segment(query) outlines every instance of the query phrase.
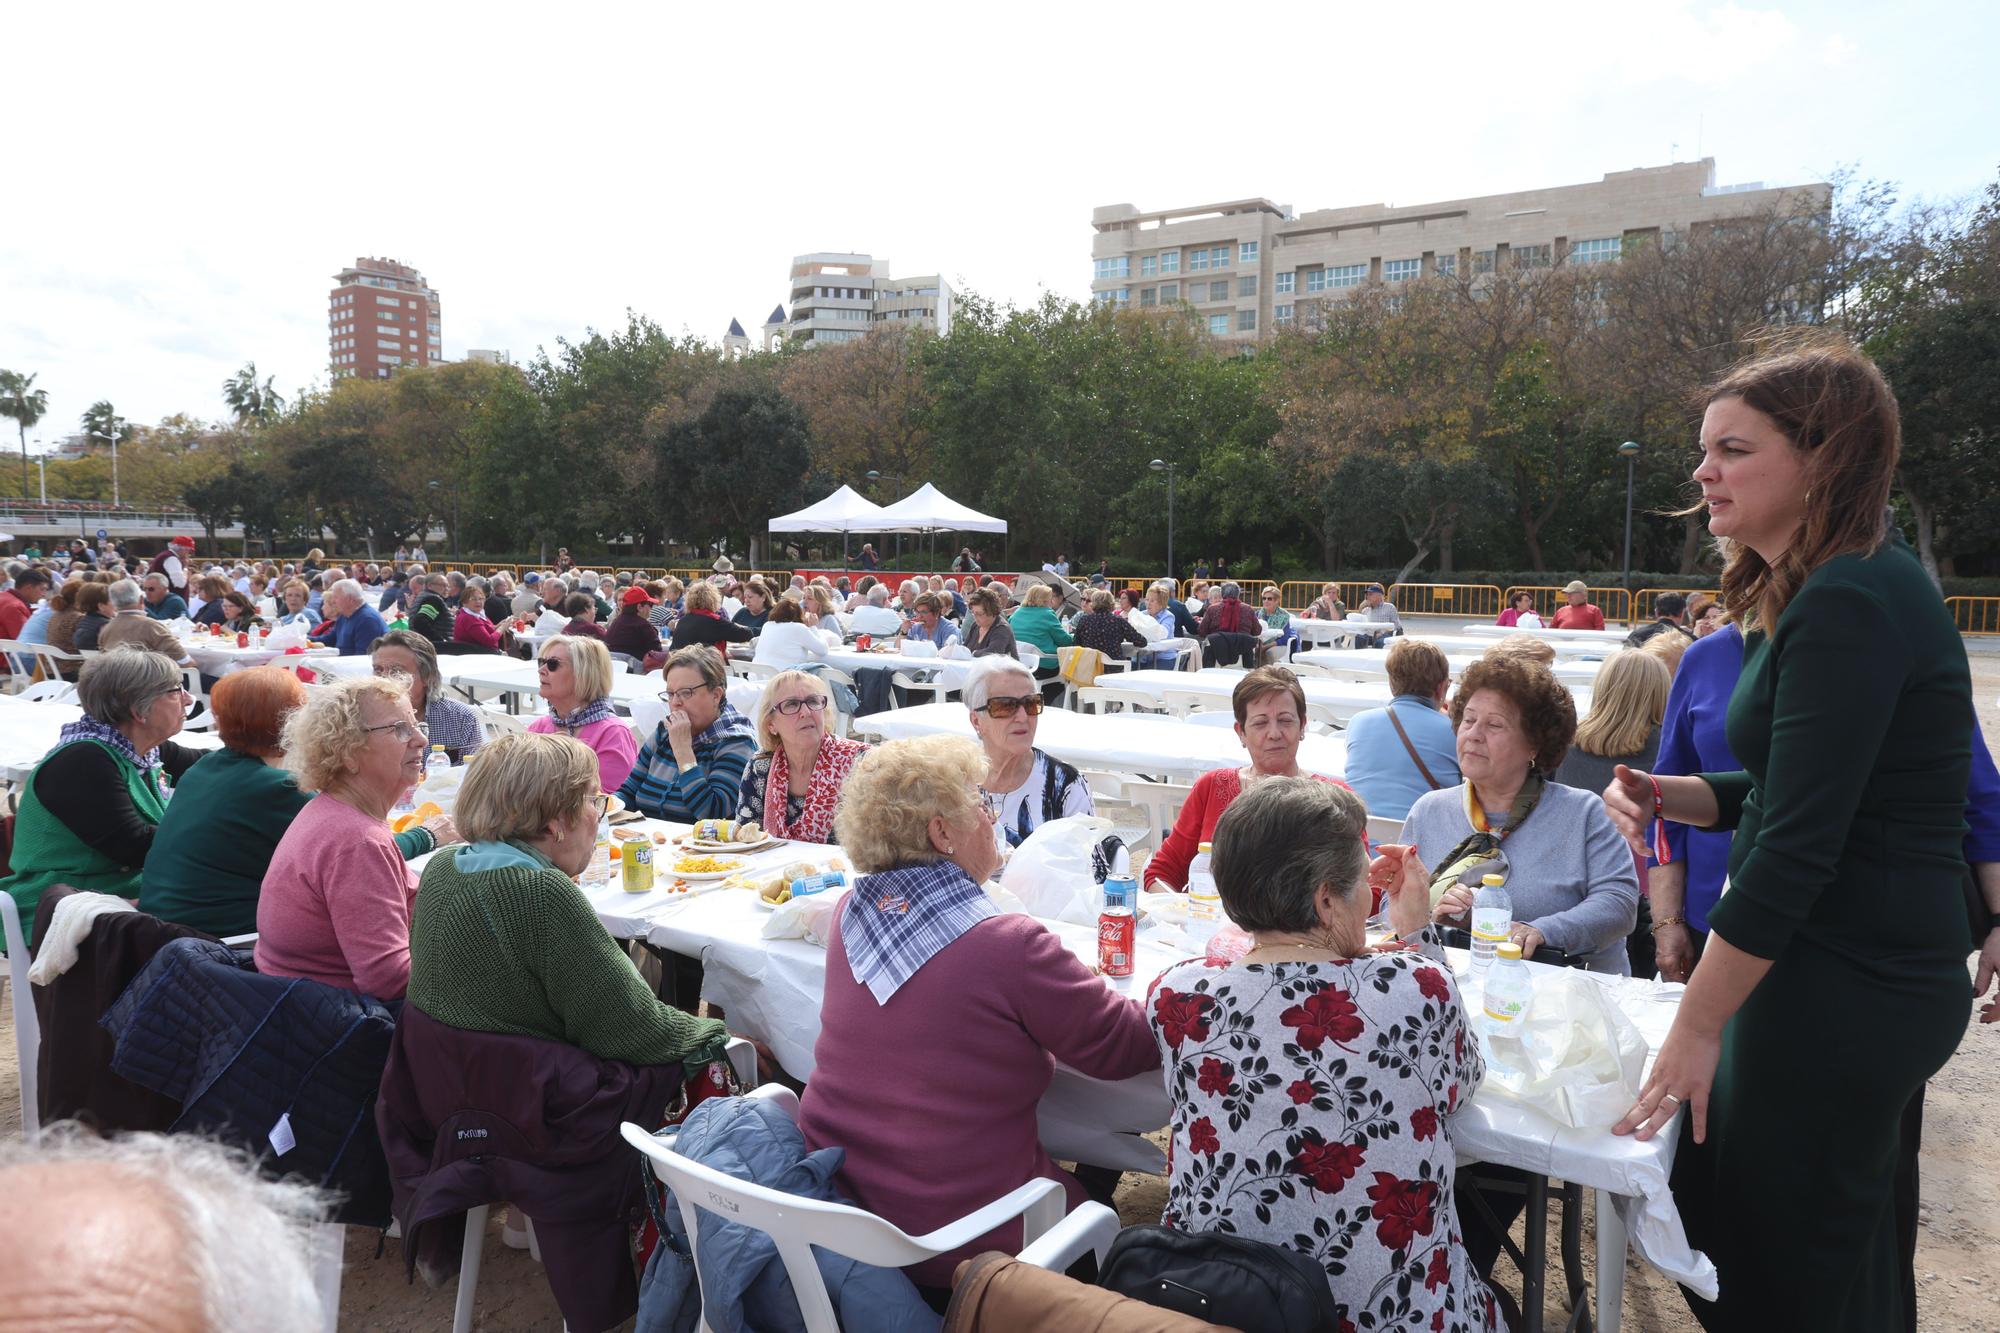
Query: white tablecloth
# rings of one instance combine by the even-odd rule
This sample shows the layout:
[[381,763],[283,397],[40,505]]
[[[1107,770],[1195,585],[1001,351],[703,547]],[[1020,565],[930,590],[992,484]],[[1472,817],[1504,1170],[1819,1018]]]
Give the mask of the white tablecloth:
[[[25,701],[14,696],[0,695],[0,780],[18,784],[26,781],[33,770],[57,743],[61,727],[82,717],[81,707],[70,703]],[[212,732],[184,731],[173,738],[176,743],[193,748],[205,749],[216,748],[220,743]]]
[[[202,635],[183,638],[182,643],[190,659],[203,674],[220,677],[233,671],[266,664],[287,654],[285,649],[237,647],[232,636],[222,638]],[[305,656],[316,667],[324,660],[331,660],[337,651],[330,647],[314,647],[294,656]]]
[[922,676],[937,672],[948,690],[955,691],[962,689],[968,671],[975,659],[950,659],[938,657],[922,657],[899,653],[865,652],[849,647],[828,650],[827,662],[851,675],[862,668],[882,669]]
[[1622,645],[1629,632],[1624,629],[1590,630],[1586,629],[1527,628],[1480,623],[1470,623],[1461,627],[1466,635],[1488,639],[1494,639],[1516,634],[1530,635],[1551,643],[1572,643],[1617,646]]
[[[702,960],[705,998],[725,1008],[732,1030],[764,1041],[791,1075],[808,1079],[813,1067],[826,965],[825,949],[799,940],[765,940],[760,932],[770,915],[743,889],[717,889],[695,896],[654,892],[630,896],[615,884],[586,892],[610,932]],[[1645,1144],[1601,1130],[1572,1130],[1500,1096],[1475,1096],[1450,1124],[1460,1159],[1521,1167],[1610,1192],[1640,1254],[1670,1276],[1713,1291],[1714,1271],[1705,1257],[1690,1251],[1667,1184],[1678,1136],[1667,1131]],[[1139,1136],[1165,1126],[1171,1108],[1161,1075],[1153,1073],[1108,1084],[1060,1067],[1037,1113],[1043,1142],[1053,1156],[1157,1173],[1165,1166],[1159,1150]],[[1678,985],[1591,975],[1641,1030],[1654,1056],[1665,1038],[1683,989]],[[1152,979],[1179,956],[1142,938],[1132,978],[1104,983],[1142,1000]],[[794,859],[820,859],[837,850],[793,843],[747,858],[752,869],[774,869]],[[1043,923],[1085,962],[1095,962],[1095,931],[1085,926]],[[1454,950],[1454,969],[1463,974],[1470,960]],[[684,832],[687,826],[649,823],[642,827]]]
[[1300,640],[1309,645],[1327,643],[1352,643],[1360,636],[1365,627],[1357,626],[1354,622],[1326,620],[1295,615],[1290,620],[1289,624],[1298,631]]
[[[1294,654],[1294,662],[1317,666],[1355,680],[1384,680],[1388,678],[1386,652],[1367,649],[1318,649]],[[1559,661],[1550,667],[1557,680],[1573,689],[1591,687],[1600,664],[1596,661]],[[1478,658],[1477,654],[1449,654],[1448,659],[1453,680],[1457,678]]]
[[[1114,687],[1140,690],[1162,700],[1167,689],[1198,693],[1226,700],[1245,673],[1233,668],[1209,668],[1194,672],[1150,670],[1128,672],[1106,683]],[[1359,712],[1386,706],[1391,696],[1387,681],[1337,681],[1301,676],[1299,683],[1309,703],[1325,707],[1344,724]],[[1588,715],[1591,694],[1587,689],[1572,688],[1579,717]],[[1375,650],[1353,650],[1373,655]]]
[[[1208,771],[1245,765],[1249,758],[1232,730],[1159,715],[1114,713],[1098,715],[1051,708],[1040,715],[1035,744],[1045,752],[1080,768],[1131,774],[1162,775],[1188,783]],[[889,710],[856,719],[855,729],[888,740],[938,732],[973,737],[968,712],[961,703],[941,703]],[[1337,736],[1307,735],[1299,748],[1298,763],[1307,771],[1334,778],[1345,775],[1345,741]],[[1188,680],[1198,673],[1144,672],[1129,675],[1157,675],[1173,680]]]

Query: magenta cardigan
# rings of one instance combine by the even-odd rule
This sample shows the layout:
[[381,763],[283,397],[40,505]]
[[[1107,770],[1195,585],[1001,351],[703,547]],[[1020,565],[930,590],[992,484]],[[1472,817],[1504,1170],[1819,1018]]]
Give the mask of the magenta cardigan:
[[[587,745],[597,754],[600,768],[601,791],[616,793],[623,785],[637,760],[637,745],[628,721],[614,717],[585,725],[578,729],[575,738]],[[558,729],[552,718],[545,715],[537,717],[527,725],[529,731],[542,734],[555,734]]]
[[[801,1102],[800,1124],[810,1149],[837,1145],[847,1153],[838,1184],[847,1197],[912,1234],[922,1234],[978,1209],[1036,1177],[1060,1181],[1073,1208],[1087,1199],[1079,1182],[1052,1161],[1039,1143],[1035,1108],[1052,1080],[1056,1060],[1097,1079],[1121,1079],[1159,1068],[1160,1060],[1140,1004],[1111,990],[1040,922],[1016,913],[983,920],[927,962],[882,1006],[849,969],[838,928],[831,939],[814,1070]],[[905,1270],[921,1285],[949,1287],[956,1263],[984,1250],[1019,1251],[1023,1231],[1018,1219],[954,1252]]]
[[401,855],[387,824],[327,794],[317,795],[302,808],[281,837],[261,886],[256,918],[259,935],[253,955],[258,973],[306,979],[388,1000],[404,998],[410,974],[409,922],[419,880]]

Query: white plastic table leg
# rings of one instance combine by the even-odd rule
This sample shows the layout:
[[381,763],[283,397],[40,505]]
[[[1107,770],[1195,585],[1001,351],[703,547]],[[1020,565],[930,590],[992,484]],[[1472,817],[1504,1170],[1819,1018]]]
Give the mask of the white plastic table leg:
[[470,1333],[477,1287],[490,1208],[486,1204],[467,1210],[453,1321],[453,1333]]
[[321,1301],[323,1333],[335,1333],[338,1328],[346,1227],[331,1223],[318,1223],[312,1227],[310,1235],[310,1263],[316,1292]]
[[1627,1228],[1608,1191],[1595,1190],[1596,1226],[1596,1333],[1618,1333],[1622,1315],[1622,1300],[1628,1239]]

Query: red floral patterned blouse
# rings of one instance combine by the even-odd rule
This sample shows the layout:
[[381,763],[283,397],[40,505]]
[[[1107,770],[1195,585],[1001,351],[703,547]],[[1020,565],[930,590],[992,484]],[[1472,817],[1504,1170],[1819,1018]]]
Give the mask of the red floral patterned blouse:
[[1503,1326],[1491,1296],[1465,1254],[1453,1199],[1454,1154],[1445,1122],[1483,1079],[1483,1062],[1453,979],[1434,942],[1420,952],[1400,951],[1339,962],[1306,961],[1212,966],[1196,958],[1159,974],[1146,1004],[1173,1103],[1165,1225],[1195,1231],[1216,1230],[1286,1246],[1320,1261],[1345,1316],[1340,1332],[1394,1329],[1425,1333],[1488,1333]]

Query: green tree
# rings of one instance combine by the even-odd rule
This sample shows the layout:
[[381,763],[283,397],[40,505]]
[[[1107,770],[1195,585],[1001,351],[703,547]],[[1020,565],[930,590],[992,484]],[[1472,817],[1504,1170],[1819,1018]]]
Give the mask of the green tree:
[[48,405],[47,390],[35,388],[36,374],[23,374],[10,370],[0,370],[0,415],[15,421],[19,437],[22,475],[21,495],[31,495],[28,478],[28,459],[25,436],[26,429],[34,425],[45,415]]
[[672,424],[661,439],[655,456],[660,472],[657,490],[678,537],[707,543],[720,541],[726,550],[749,551],[751,542],[760,539],[767,519],[805,503],[812,464],[812,440],[805,415],[794,403],[769,386],[733,386],[720,389],[699,416]]
[[268,423],[283,410],[284,400],[275,390],[273,376],[259,382],[255,362],[244,363],[237,373],[222,384],[223,397],[239,425],[246,426]]

